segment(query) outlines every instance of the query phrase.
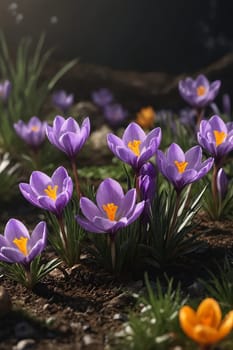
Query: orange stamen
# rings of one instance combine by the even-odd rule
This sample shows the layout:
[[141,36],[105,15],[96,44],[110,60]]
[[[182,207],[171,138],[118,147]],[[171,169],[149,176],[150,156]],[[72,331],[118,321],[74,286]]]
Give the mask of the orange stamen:
[[205,95],[206,91],[206,90],[205,86],[201,85],[197,87],[196,91],[198,96],[201,96]]
[[52,199],[52,200],[56,200],[57,196],[57,191],[58,187],[56,184],[53,188],[51,185],[47,185],[49,186],[45,189],[44,190],[44,191],[48,197]]
[[103,210],[105,211],[107,216],[109,220],[114,221],[115,221],[116,211],[117,213],[118,206],[113,203],[107,203],[107,204],[102,206]]
[[14,239],[13,242],[17,247],[23,255],[27,256],[28,255],[27,244],[28,238],[26,237],[21,236],[19,239],[17,238]]
[[216,147],[217,147],[224,142],[227,136],[227,134],[226,133],[222,131],[214,130],[213,132],[215,137]]
[[185,170],[188,164],[188,162],[182,161],[184,162],[180,162],[176,160],[174,162],[176,166],[179,173],[183,173]]
[[140,147],[141,141],[139,140],[132,140],[134,141],[130,141],[128,144],[128,148],[137,156],[141,155],[140,154]]
[[32,126],[31,129],[31,131],[36,132],[40,131],[39,130],[39,127],[37,126]]

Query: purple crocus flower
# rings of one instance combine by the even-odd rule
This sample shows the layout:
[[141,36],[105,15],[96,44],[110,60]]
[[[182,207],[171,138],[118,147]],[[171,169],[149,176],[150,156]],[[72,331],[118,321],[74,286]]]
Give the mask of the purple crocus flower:
[[190,148],[185,154],[178,144],[172,143],[165,154],[162,151],[158,150],[157,155],[157,164],[160,171],[173,185],[176,191],[179,192],[187,185],[196,181],[197,181],[207,174],[213,164],[214,160],[213,158],[209,158],[202,163],[202,150],[200,146],[195,146]]
[[184,100],[192,106],[199,109],[207,106],[211,102],[215,99],[216,95],[217,95],[221,85],[221,81],[217,80],[211,83],[209,81],[205,76],[201,74],[196,79],[192,79],[190,76],[185,79],[180,81],[178,86],[180,94]]
[[28,121],[30,122],[26,123],[24,121],[20,120],[16,123],[14,124],[14,128],[18,136],[22,139],[30,146],[35,149],[36,149],[42,144],[45,139],[46,135],[45,132],[47,124],[47,122],[42,122],[38,117],[34,116]]
[[127,115],[127,111],[123,109],[122,105],[120,104],[110,104],[104,107],[104,116],[109,125],[114,127],[117,126],[121,125],[124,120],[126,119]]
[[92,101],[97,105],[102,108],[111,103],[112,103],[113,99],[113,96],[110,90],[106,88],[102,88],[98,90],[93,92],[91,96],[92,97]]
[[233,148],[233,127],[232,123],[225,123],[218,115],[214,115],[208,120],[202,120],[200,124],[200,128],[197,134],[198,141],[201,146],[211,155],[215,158],[215,163],[219,163],[225,155],[227,155]]
[[74,102],[74,96],[73,94],[69,94],[69,96],[64,90],[60,90],[55,92],[54,92],[52,96],[52,102],[54,105],[54,106],[58,108],[65,114],[73,104]]
[[107,142],[109,147],[116,157],[117,157],[126,163],[130,165],[138,172],[141,166],[151,158],[156,152],[159,146],[161,139],[161,130],[159,127],[152,130],[146,135],[142,128],[136,123],[132,122],[128,126],[125,130],[122,139],[118,137],[111,133],[107,135]]
[[5,82],[0,83],[0,101],[1,99],[4,103],[8,100],[12,87],[12,85],[10,81],[8,80],[3,81]]
[[216,180],[217,188],[219,196],[221,199],[222,200],[224,199],[227,193],[228,185],[228,180],[223,168],[221,168],[218,170],[217,177],[217,182]]
[[71,198],[73,190],[73,184],[71,178],[64,167],[61,166],[55,170],[51,177],[42,172],[38,171],[33,171],[30,177],[29,184],[25,183],[20,183],[19,187],[22,194],[30,203],[38,207],[52,212],[59,218],[64,208],[68,203]]
[[46,227],[46,223],[42,221],[36,226],[30,235],[27,229],[23,223],[18,220],[14,219],[10,219],[5,226],[4,235],[0,235],[0,260],[9,263],[19,263],[27,265],[37,256],[43,251],[46,245],[47,231]]
[[76,218],[81,227],[90,232],[99,233],[108,233],[114,237],[116,231],[129,225],[137,219],[142,212],[144,207],[144,201],[140,202],[136,205],[136,189],[129,190],[125,195],[121,186],[118,182],[110,178],[106,178],[100,185],[97,190],[96,199],[97,205],[87,198],[85,197],[81,197],[80,202],[80,208],[84,217],[78,215]]
[[154,165],[149,162],[146,162],[141,168],[139,172],[139,187],[143,200],[148,201],[150,204],[154,198],[155,194],[156,176],[156,171]]
[[66,119],[61,116],[56,116],[53,122],[53,126],[47,126],[46,132],[49,140],[52,144],[62,151],[65,152],[70,159],[74,159],[79,150],[80,150],[86,141],[89,136],[90,132],[90,121],[88,117],[84,119],[83,124],[82,122],[81,128],[74,118],[70,117]]
[[150,214],[151,209],[151,205],[155,197],[156,181],[156,173],[154,165],[153,165],[149,162],[143,165],[140,170],[138,179],[139,189],[141,194],[141,198],[145,201],[143,220],[147,222]]

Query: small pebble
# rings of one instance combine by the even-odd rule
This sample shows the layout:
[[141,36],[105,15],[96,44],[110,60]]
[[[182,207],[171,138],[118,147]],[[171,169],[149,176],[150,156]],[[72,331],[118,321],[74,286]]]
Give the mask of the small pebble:
[[88,335],[85,335],[83,338],[83,342],[85,346],[87,346],[95,343],[95,341],[92,336]]
[[113,319],[113,320],[126,321],[127,319],[126,315],[125,315],[118,313],[116,314],[114,314]]
[[49,304],[48,303],[44,304],[43,309],[43,310],[47,310],[49,308]]
[[35,349],[35,340],[31,339],[22,339],[24,340],[20,340],[16,345],[16,346],[13,347],[13,350],[31,350]]
[[45,321],[47,326],[51,326],[55,321],[56,318],[52,316],[48,318],[47,317],[46,321]]
[[86,332],[91,330],[91,328],[89,324],[84,325],[82,328],[84,329],[82,330]]

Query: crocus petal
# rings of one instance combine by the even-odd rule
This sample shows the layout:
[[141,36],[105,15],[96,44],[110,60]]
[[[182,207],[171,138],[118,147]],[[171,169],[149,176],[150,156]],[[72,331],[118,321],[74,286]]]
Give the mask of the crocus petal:
[[[179,319],[180,325],[183,330],[189,337],[193,339],[193,330],[194,328],[197,324],[197,319],[195,311],[190,307],[186,305],[182,307],[179,312]],[[195,338],[194,340],[196,340]]]
[[202,155],[202,151],[200,146],[194,146],[185,153],[185,159],[188,163],[187,169],[188,168],[196,168],[201,162]]
[[122,200],[118,209],[117,213],[117,217],[126,217],[130,216],[135,207],[137,193],[136,195],[136,189],[132,189],[128,191]]
[[77,139],[77,135],[74,133],[69,132],[65,133],[60,137],[59,142],[62,147],[64,152],[71,158],[73,158],[78,151],[79,149],[79,139]]
[[101,229],[96,227],[93,223],[84,218],[80,216],[76,216],[76,219],[79,225],[87,231],[89,232],[98,233],[104,233]]
[[138,164],[138,157],[128,148],[117,148],[115,155],[121,160],[126,163],[130,165],[134,168],[137,168]]
[[41,208],[45,208],[43,209],[48,210],[54,213],[55,214],[57,213],[57,209],[55,205],[55,201],[51,199],[47,196],[40,196],[42,197],[38,197],[38,203],[40,204]]
[[42,172],[40,171],[33,171],[30,178],[30,185],[34,193],[38,195],[45,195],[45,194],[44,190],[49,186],[47,185],[51,185],[51,178]]
[[68,117],[64,122],[60,130],[61,133],[66,132],[67,132],[68,129],[70,133],[76,133],[80,134],[80,128],[78,124],[74,118],[70,117]]
[[11,263],[12,261],[8,258],[4,256],[1,252],[1,249],[0,251],[0,261],[5,261],[3,262]]
[[32,204],[36,206],[41,207],[41,206],[38,201],[37,197],[33,191],[32,190],[30,185],[25,183],[21,183],[20,182],[19,187],[21,193],[24,197],[27,200]]
[[64,192],[60,194],[59,195],[57,198],[55,202],[56,212],[57,215],[60,215],[65,207],[69,201],[71,197],[68,193],[69,192]]
[[121,201],[121,200],[124,196],[124,193],[122,188],[118,182],[117,181],[110,178],[107,178],[99,185],[96,196],[96,199],[98,207],[103,211],[103,205],[105,205],[109,203],[113,203],[118,206],[120,205]]
[[141,201],[143,202],[140,202],[136,205],[134,210],[130,217],[128,217],[128,225],[135,221],[141,214],[143,211],[145,205],[145,201]]
[[4,234],[5,239],[11,244],[11,247],[15,247],[15,245],[13,242],[13,241],[16,237],[18,239],[22,237],[30,238],[29,232],[28,231],[24,224],[18,220],[14,219],[10,219],[7,223],[5,227]]
[[209,122],[212,128],[212,130],[216,130],[225,132],[226,133],[228,132],[227,127],[225,123],[218,115],[215,115],[210,118]]
[[226,336],[230,333],[233,327],[233,311],[230,311],[225,317],[222,322],[218,330],[219,336],[219,340],[223,339]]
[[9,243],[1,233],[0,235],[0,249],[5,246],[9,246]]
[[222,317],[221,309],[220,308],[218,302],[211,298],[205,298],[200,304],[197,310],[197,317],[198,323],[201,323],[209,326],[217,329],[220,324]]
[[146,137],[142,143],[142,150],[145,146],[145,148],[149,147],[153,147],[153,152],[155,152],[159,146],[161,141],[162,134],[161,133],[161,129],[162,128],[158,127],[149,132],[146,136]]
[[185,156],[183,151],[180,147],[180,146],[174,143],[172,143],[168,149],[166,155],[167,153],[167,159],[169,163],[174,164],[174,161],[182,162],[185,161]]
[[42,241],[45,246],[46,242],[47,232],[46,222],[41,221],[41,222],[37,224],[37,225],[34,229],[31,234],[30,240],[28,242],[28,249],[31,250],[38,241]]
[[143,142],[146,137],[146,135],[142,128],[141,128],[137,123],[133,122],[132,123],[131,122],[125,130],[122,139],[126,147],[127,146],[128,148],[128,143],[133,141],[134,140],[139,140]]
[[26,258],[24,254],[21,253],[19,249],[8,247],[4,247],[2,248],[1,249],[1,254],[7,258],[10,262],[15,263],[22,263],[24,262]]
[[42,240],[38,240],[35,245],[34,245],[30,251],[30,252],[26,258],[26,262],[28,263],[32,261],[36,256],[40,255],[43,250],[44,250],[45,246],[45,241],[41,239]]
[[61,166],[57,168],[52,175],[50,182],[52,180],[53,185],[57,185],[58,187],[58,193],[62,192],[64,180],[68,177],[68,173],[66,169],[62,166]]
[[219,333],[217,329],[211,327],[206,325],[199,324],[193,328],[193,334],[192,338],[197,342],[202,345],[210,345],[216,343],[218,340],[219,342]]
[[82,212],[83,215],[90,221],[92,221],[94,216],[102,216],[102,212],[99,209],[92,201],[85,197],[81,197],[80,202],[80,208]]
[[94,217],[93,220],[93,225],[94,225],[101,230],[103,231],[101,232],[107,232],[111,231],[114,226],[116,223],[116,221],[112,221],[106,218],[100,217]]

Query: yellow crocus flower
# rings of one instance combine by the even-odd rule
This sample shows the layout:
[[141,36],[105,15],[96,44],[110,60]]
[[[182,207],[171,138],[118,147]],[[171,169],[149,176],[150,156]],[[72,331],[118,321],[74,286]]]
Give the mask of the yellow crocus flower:
[[191,308],[192,307],[186,305],[181,308],[179,312],[179,317],[180,325],[186,335],[200,345],[202,349],[210,349],[210,346],[218,342],[228,335],[231,331],[233,326],[233,310],[228,313],[222,321],[222,313],[219,305],[217,301],[212,298],[206,298],[201,302],[196,311]]

